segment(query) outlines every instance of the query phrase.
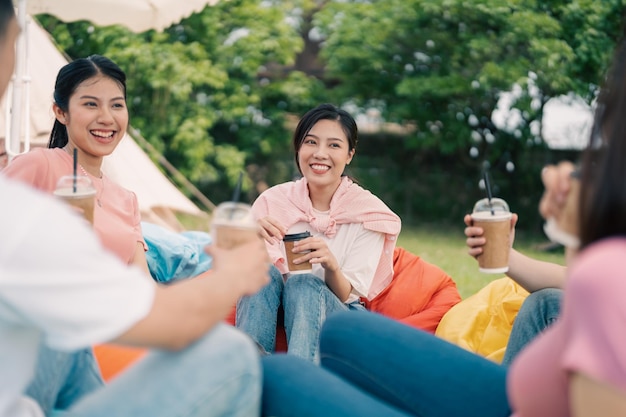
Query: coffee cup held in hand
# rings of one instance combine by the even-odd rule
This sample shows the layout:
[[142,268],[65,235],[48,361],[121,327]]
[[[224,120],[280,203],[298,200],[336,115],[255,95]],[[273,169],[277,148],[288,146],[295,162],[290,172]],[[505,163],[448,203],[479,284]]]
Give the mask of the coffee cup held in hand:
[[89,223],[93,225],[94,219],[94,206],[96,190],[91,180],[88,176],[80,175],[68,175],[60,178],[53,193],[57,197],[63,200],[78,210]]
[[252,214],[250,205],[237,202],[225,202],[218,205],[213,212],[211,226],[211,235],[213,243],[218,247],[224,249],[231,249],[259,238],[259,226]]
[[474,207],[471,217],[474,225],[483,229],[483,236],[486,241],[481,254],[477,256],[480,271],[486,273],[504,273],[508,271],[508,267],[510,247],[511,213],[507,204],[503,199],[495,198],[490,199],[485,198],[477,202]]
[[287,264],[290,274],[298,274],[309,273],[312,271],[312,267],[309,262],[305,262],[298,264],[294,264],[293,260],[300,257],[305,254],[311,251],[307,251],[295,253],[294,254],[293,249],[295,242],[305,239],[311,236],[310,232],[306,231],[306,232],[292,234],[288,234],[284,236],[283,240],[287,262]]

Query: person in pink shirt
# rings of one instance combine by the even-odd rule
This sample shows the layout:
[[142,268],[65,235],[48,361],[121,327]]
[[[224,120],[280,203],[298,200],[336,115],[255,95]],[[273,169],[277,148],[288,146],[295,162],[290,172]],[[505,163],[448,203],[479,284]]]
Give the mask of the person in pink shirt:
[[139,210],[136,195],[110,180],[101,170],[104,158],[112,153],[126,133],[129,117],[126,101],[126,75],[116,64],[106,57],[95,55],[86,58],[80,58],[64,66],[59,72],[55,83],[53,111],[56,117],[47,149],[38,148],[15,158],[2,172],[7,177],[19,180],[47,193],[52,193],[59,178],[73,173],[73,152],[77,152],[78,174],[89,176],[97,190],[94,211],[94,230],[105,247],[118,256],[124,263],[137,265],[149,274],[145,253],[146,247],[141,231]]
[[[327,319],[322,330],[320,342],[321,368],[287,355],[274,355],[263,358],[264,389],[262,414],[266,416],[352,416],[541,417],[614,417],[626,415],[626,346],[623,328],[626,323],[626,214],[626,117],[626,38],[617,47],[613,65],[600,92],[589,146],[583,155],[580,167],[580,192],[577,218],[580,246],[568,266],[561,316],[522,350],[509,367],[497,364],[437,337],[374,314],[339,313]],[[540,205],[542,215],[558,219],[562,214],[564,195],[559,167],[549,166],[542,176],[546,190]]]

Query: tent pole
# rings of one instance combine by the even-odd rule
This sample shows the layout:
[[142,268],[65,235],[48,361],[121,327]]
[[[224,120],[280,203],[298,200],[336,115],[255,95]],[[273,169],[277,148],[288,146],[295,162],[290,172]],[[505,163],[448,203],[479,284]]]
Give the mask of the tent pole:
[[129,125],[128,130],[131,136],[136,140],[137,144],[153,158],[156,154],[159,163],[176,179],[195,197],[201,202],[208,211],[212,211],[217,206],[210,200],[198,189],[179,171],[159,152],[135,129]]
[[[10,134],[6,146],[6,150],[10,161],[15,156],[21,153],[20,135],[22,123],[22,110],[23,88],[26,81],[26,44],[26,39],[28,31],[27,24],[26,0],[19,0],[17,14],[18,22],[22,30],[17,41],[15,67],[16,69],[13,80],[10,128]],[[29,144],[29,138],[25,138],[27,148]]]

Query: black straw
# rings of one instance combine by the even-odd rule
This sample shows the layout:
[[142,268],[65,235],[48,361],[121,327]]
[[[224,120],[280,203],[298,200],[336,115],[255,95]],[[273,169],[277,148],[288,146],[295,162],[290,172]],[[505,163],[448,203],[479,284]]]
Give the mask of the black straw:
[[73,151],[73,193],[77,193],[77,148],[74,148]]
[[[231,201],[236,203],[239,202],[240,198],[240,194],[242,186],[243,172],[240,172],[239,175],[238,181],[233,193],[232,199]],[[232,219],[233,216],[236,209],[233,205],[228,218]]]
[[496,215],[495,214],[492,204],[492,195],[491,188],[488,171],[489,170],[485,169],[483,171],[483,178],[485,185],[486,190],[490,209],[492,215]]
[[239,175],[238,181],[233,193],[232,199],[231,201],[235,202],[239,202],[241,189],[242,187],[242,182],[243,172],[240,172]]

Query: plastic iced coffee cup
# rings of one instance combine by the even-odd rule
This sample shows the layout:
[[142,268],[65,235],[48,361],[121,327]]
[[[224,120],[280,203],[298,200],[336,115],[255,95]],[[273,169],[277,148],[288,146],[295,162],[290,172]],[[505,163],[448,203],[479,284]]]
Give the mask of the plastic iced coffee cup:
[[251,212],[251,206],[245,203],[233,202],[225,202],[218,205],[215,209],[213,213],[211,225],[211,235],[213,243],[217,246],[224,249],[231,249],[255,239],[260,239],[259,234],[259,227]]
[[80,175],[68,175],[60,178],[57,183],[56,187],[53,194],[57,197],[63,200],[80,211],[86,220],[93,225],[94,219],[94,206],[96,190],[91,180],[88,176]]
[[293,249],[295,242],[305,239],[311,236],[310,232],[306,231],[306,232],[292,234],[288,234],[284,236],[283,241],[285,249],[285,253],[287,261],[287,264],[290,274],[299,274],[308,273],[312,272],[312,267],[309,262],[305,262],[298,264],[294,264],[293,260],[300,257],[305,254],[311,251],[307,251],[294,253]]
[[485,198],[476,203],[471,215],[474,226],[483,228],[483,236],[486,240],[482,253],[477,258],[479,265],[479,270],[484,273],[504,273],[508,271],[508,267],[510,247],[511,214],[508,205],[504,200],[497,198],[491,198],[491,200]]

